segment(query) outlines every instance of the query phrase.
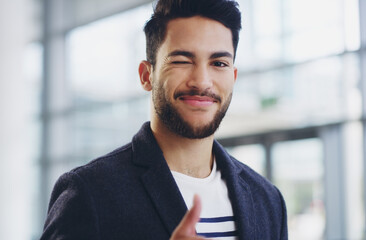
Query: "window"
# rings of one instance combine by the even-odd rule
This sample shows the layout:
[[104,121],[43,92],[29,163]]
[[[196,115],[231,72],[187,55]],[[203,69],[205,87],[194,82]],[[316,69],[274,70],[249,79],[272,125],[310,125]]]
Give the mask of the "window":
[[70,154],[76,159],[87,161],[108,152],[121,145],[130,141],[132,137],[148,117],[148,95],[142,90],[137,72],[137,68],[140,61],[145,58],[145,37],[142,30],[145,22],[151,14],[151,3],[129,11],[77,28],[69,33],[66,40],[68,57],[67,71],[69,88],[71,93],[73,109],[71,113],[65,120],[69,122],[71,130],[69,138],[72,139]]
[[243,29],[241,33],[236,62],[239,71],[231,106],[220,132],[220,137],[242,135],[278,129],[285,129],[302,127],[342,121],[346,119],[358,119],[361,114],[361,93],[359,87],[358,55],[351,52],[360,48],[357,0],[345,1],[322,0],[318,1],[280,0],[271,1],[267,0],[239,1],[243,15]]
[[275,144],[272,151],[273,159],[272,167],[273,169],[273,183],[278,186],[284,197],[286,202],[288,215],[289,239],[304,240],[313,240],[322,239],[324,233],[325,225],[324,194],[323,177],[324,173],[323,166],[322,142],[318,139],[307,139],[303,140],[280,142]]

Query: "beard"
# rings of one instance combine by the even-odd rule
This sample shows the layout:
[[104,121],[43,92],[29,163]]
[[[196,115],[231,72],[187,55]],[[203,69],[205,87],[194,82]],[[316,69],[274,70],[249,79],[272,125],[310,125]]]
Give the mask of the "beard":
[[[232,93],[231,93],[222,105],[221,107],[215,114],[212,121],[199,127],[195,127],[183,119],[183,118],[176,108],[173,105],[169,99],[162,84],[154,84],[152,91],[152,98],[155,110],[159,118],[168,129],[176,134],[186,138],[193,139],[201,139],[210,136],[215,133],[219,126],[226,113],[231,101]],[[174,95],[174,99],[176,99],[180,96],[185,95],[191,95],[208,96],[214,98],[218,103],[222,103],[221,98],[218,96],[207,91],[201,92],[197,90],[191,90],[184,92],[178,92]]]

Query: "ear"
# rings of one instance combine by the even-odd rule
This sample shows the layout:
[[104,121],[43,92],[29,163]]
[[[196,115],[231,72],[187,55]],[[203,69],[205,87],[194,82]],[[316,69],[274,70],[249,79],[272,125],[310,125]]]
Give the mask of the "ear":
[[150,62],[146,61],[142,61],[139,66],[139,70],[138,68],[139,73],[140,81],[143,88],[147,91],[151,91],[152,89],[152,81],[151,83],[152,75],[152,66]]
[[234,82],[236,82],[237,78],[238,70],[235,66],[234,68]]

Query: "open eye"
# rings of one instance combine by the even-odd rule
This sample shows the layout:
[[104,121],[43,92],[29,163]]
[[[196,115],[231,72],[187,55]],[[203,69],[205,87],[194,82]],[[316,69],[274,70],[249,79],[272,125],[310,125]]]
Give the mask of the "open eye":
[[229,65],[225,63],[226,62],[218,61],[214,61],[212,64],[213,66],[218,67],[226,67]]

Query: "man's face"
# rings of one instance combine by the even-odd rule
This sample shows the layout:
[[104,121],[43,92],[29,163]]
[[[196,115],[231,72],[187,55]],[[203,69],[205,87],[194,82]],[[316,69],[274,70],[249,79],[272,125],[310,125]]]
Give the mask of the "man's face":
[[167,26],[166,37],[157,53],[156,65],[152,72],[152,98],[155,110],[153,117],[165,124],[167,128],[179,135],[189,138],[204,138],[210,136],[215,132],[226,112],[231,100],[232,92],[237,75],[237,71],[233,64],[234,49],[233,48],[231,31],[219,22],[201,17],[192,17],[190,18],[179,18],[170,21]]

